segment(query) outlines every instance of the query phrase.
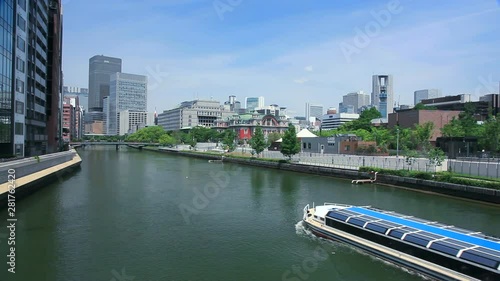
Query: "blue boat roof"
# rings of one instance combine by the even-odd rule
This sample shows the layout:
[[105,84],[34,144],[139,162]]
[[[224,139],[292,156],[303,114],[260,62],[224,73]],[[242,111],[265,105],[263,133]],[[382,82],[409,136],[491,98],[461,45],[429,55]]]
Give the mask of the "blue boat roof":
[[379,219],[409,227],[428,232],[433,234],[451,238],[460,241],[499,251],[500,251],[500,243],[488,240],[483,238],[477,237],[451,230],[419,222],[415,220],[403,218],[389,213],[385,213],[368,209],[363,207],[350,207],[343,210],[347,210],[356,212],[363,215],[367,215]]

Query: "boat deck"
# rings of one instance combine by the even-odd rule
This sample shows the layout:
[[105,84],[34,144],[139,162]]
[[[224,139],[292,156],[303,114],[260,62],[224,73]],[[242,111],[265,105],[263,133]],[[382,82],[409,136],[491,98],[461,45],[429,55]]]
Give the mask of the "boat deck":
[[445,237],[447,237],[472,244],[495,250],[500,251],[500,243],[483,238],[472,236],[475,234],[480,234],[477,232],[464,230],[460,229],[461,233],[457,231],[449,230],[453,226],[433,226],[432,222],[420,222],[405,218],[406,217],[399,217],[391,215],[391,212],[383,213],[379,211],[375,211],[361,207],[351,207],[346,209],[352,211],[394,223],[424,231]]

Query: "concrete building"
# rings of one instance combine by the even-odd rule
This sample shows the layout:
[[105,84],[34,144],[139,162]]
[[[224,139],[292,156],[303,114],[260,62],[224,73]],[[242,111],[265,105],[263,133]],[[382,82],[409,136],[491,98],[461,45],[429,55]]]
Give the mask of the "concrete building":
[[85,124],[85,134],[104,135],[104,121],[95,121],[91,123]]
[[70,142],[72,137],[71,134],[72,129],[75,123],[75,112],[73,107],[69,103],[65,103],[63,104],[62,125],[62,132],[63,142],[66,144]]
[[45,1],[26,0],[22,1],[2,0],[0,6],[0,59],[1,63],[0,72],[0,158],[16,156],[18,157],[38,155],[60,151],[62,147],[61,118],[62,102],[60,97],[62,93],[61,79],[62,29],[61,0],[52,0],[50,5]]
[[111,75],[122,71],[122,60],[119,58],[109,57],[101,55],[96,55],[89,59],[89,111],[98,111],[102,112],[103,108],[102,101],[103,103],[103,98],[110,95],[110,83]]
[[107,117],[107,126],[109,135],[115,135],[119,133],[118,126],[118,112],[126,110],[145,112],[147,111],[147,77],[142,75],[129,74],[125,73],[116,73],[111,76],[110,85],[110,93],[108,102],[109,104],[109,114]]
[[430,140],[433,145],[438,137],[442,136],[441,132],[441,128],[442,128],[451,121],[454,117],[457,118],[461,111],[445,110],[402,110],[389,115],[388,124],[388,128],[393,128],[398,125],[402,128],[408,128],[412,129],[415,128],[415,125],[421,125],[428,122],[432,122],[434,125],[434,129]]
[[118,112],[118,135],[122,136],[122,135],[135,133],[139,129],[137,128],[142,128],[150,126],[154,126],[154,114],[142,111],[126,110]]
[[166,110],[158,115],[158,125],[163,127],[167,131],[178,130],[182,128],[189,128],[198,126],[213,127],[216,120],[219,119],[225,119],[235,114],[227,109],[218,101],[208,100],[194,100],[192,101],[186,101],[181,103],[177,108]]
[[339,113],[335,114],[329,114],[323,115],[323,116],[321,124],[321,129],[324,130],[334,129],[339,128],[342,124],[358,119],[360,115],[358,114],[342,113]]
[[246,97],[245,99],[245,103],[246,111],[250,113],[251,113],[256,109],[263,108],[264,106],[264,97],[262,96],[258,97]]
[[372,75],[372,92],[371,97],[372,105],[376,106],[376,107],[380,112],[383,118],[387,118],[389,114],[393,112],[394,103],[393,80],[393,75]]
[[500,110],[500,99],[499,94],[486,94],[488,95],[481,96],[479,99],[480,102],[487,102],[492,110],[491,114],[492,113],[495,116],[497,116]]
[[[79,96],[67,95],[63,97],[63,140],[64,138],[65,130],[69,128],[70,140],[75,139],[80,139],[82,136],[83,130],[82,126],[83,122],[82,116],[83,118],[82,109],[79,103]],[[70,115],[71,117],[69,127],[65,127],[65,119],[66,117],[64,111],[66,109],[66,105],[69,105]]]
[[371,147],[374,154],[377,152],[376,145],[376,141],[364,141],[359,137],[353,134],[341,134],[328,137],[317,137],[301,138],[301,152],[310,153],[333,154],[366,154],[366,151]]
[[357,91],[359,92],[355,92],[347,93],[349,94],[343,96],[343,102],[339,104],[339,109],[340,113],[355,113],[359,114],[361,112],[361,108],[365,106],[370,105],[370,96],[362,91]]
[[414,105],[416,105],[422,101],[422,100],[438,98],[442,96],[441,91],[442,90],[436,89],[425,89],[421,90],[418,90],[414,92]]

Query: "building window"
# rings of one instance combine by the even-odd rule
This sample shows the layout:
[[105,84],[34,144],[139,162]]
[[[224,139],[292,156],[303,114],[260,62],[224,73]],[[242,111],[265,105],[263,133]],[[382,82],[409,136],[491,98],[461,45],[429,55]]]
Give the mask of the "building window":
[[22,135],[24,134],[23,131],[24,124],[22,123],[16,122],[15,125],[15,134],[18,135]]
[[23,52],[25,52],[25,42],[19,35],[17,38],[17,48]]
[[345,147],[345,151],[350,151],[350,145],[346,145]]
[[17,57],[16,60],[16,69],[21,72],[24,73],[25,73],[25,63],[21,58]]
[[16,144],[15,147],[16,155],[19,156],[23,154],[23,144]]
[[16,79],[16,91],[20,93],[24,93],[24,82],[18,79]]
[[308,143],[308,149],[311,149],[311,143]]
[[16,113],[20,114],[24,114],[24,103],[19,101],[16,101],[16,105],[15,110],[16,108]]
[[26,10],[26,0],[19,0],[17,1],[19,6],[24,10]]
[[18,26],[21,30],[25,31],[26,29],[26,22],[23,17],[19,14],[17,16],[17,20]]
[[303,148],[306,149],[306,143],[303,143]]

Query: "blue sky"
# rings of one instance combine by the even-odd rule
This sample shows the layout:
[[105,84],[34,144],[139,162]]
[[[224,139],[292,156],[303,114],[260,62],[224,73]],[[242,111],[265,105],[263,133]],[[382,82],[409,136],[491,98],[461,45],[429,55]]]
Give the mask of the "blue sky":
[[63,66],[66,86],[88,87],[88,58],[98,54],[123,58],[123,72],[147,75],[149,79],[148,110],[160,112],[173,107],[183,101],[195,98],[225,101],[229,95],[235,95],[242,103],[247,96],[264,96],[266,105],[275,104],[289,107],[289,115],[303,115],[306,102],[321,104],[325,107],[337,107],[343,96],[349,92],[360,90],[371,93],[371,75],[376,74],[393,74],[394,80],[395,100],[403,104],[412,104],[414,90],[439,87],[445,95],[469,93],[477,99],[481,94],[499,91],[500,71],[500,6],[497,0],[418,1],[414,0],[373,1],[279,0],[270,1],[254,0],[63,0],[64,18]]

